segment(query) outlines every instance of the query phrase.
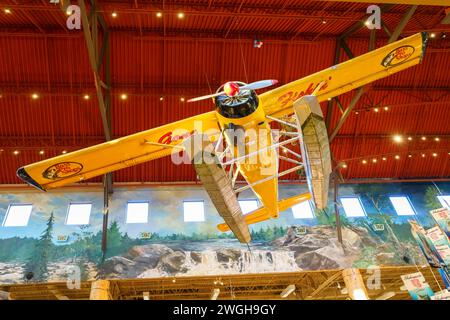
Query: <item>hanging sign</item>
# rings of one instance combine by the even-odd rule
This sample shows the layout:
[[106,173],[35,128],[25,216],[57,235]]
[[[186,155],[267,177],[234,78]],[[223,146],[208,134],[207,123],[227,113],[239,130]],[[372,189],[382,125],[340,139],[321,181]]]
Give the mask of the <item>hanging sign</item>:
[[405,286],[413,300],[430,300],[434,293],[426,281],[422,273],[418,272],[412,274],[402,275],[401,278]]

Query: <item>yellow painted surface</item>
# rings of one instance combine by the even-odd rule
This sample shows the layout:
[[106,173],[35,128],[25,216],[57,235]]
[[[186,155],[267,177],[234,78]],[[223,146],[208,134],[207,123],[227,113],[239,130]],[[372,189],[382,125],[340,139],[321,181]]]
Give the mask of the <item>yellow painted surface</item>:
[[[281,212],[286,210],[297,204],[307,201],[311,199],[311,193],[305,193],[301,194],[288,198],[284,199],[278,202],[278,211]],[[265,207],[261,205],[261,207],[245,215],[244,219],[248,225],[268,220],[271,218],[271,215]],[[230,230],[227,224],[223,223],[216,226],[220,231],[225,232]]]
[[[170,155],[174,146],[178,145],[189,135],[196,133],[204,133],[208,131],[217,133],[219,129],[215,112],[209,112],[189,118],[107,142],[87,148],[38,162],[24,167],[27,173],[46,190],[81,181],[113,171]],[[52,172],[45,173],[50,167],[52,171],[60,170],[58,174],[62,178],[51,178]],[[169,137],[176,141],[169,142]],[[155,145],[149,144],[147,142],[155,143]]]
[[[308,94],[312,94],[317,85],[323,81],[326,82],[317,93],[317,97],[320,102],[347,92],[415,65],[421,61],[424,49],[422,34],[420,33],[382,47],[337,65],[300,79],[259,95],[260,102],[264,107],[265,112],[269,115],[277,117],[293,113],[292,106],[293,102],[302,96]],[[385,58],[400,48],[410,48],[414,48],[411,56],[408,50],[402,52],[407,59],[394,59],[391,66],[383,66],[382,63]]]

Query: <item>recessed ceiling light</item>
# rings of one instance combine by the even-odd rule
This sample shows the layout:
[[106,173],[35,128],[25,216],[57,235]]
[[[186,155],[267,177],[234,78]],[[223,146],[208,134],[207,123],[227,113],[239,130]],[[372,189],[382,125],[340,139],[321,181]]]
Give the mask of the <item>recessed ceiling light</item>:
[[45,153],[44,150],[40,150],[39,153],[41,155],[43,155]]
[[180,99],[181,102],[184,102],[185,100],[184,96],[183,98],[182,96]]
[[394,135],[393,138],[394,142],[399,143],[401,143],[403,141],[403,137],[400,135]]
[[412,156],[412,154],[408,154],[408,157],[411,158]]
[[386,105],[384,108],[385,111],[388,111],[389,109],[388,105],[387,107]]
[[11,14],[12,13],[11,9],[7,8],[5,8],[4,11],[5,14]]
[[364,164],[367,164],[367,161],[366,160],[362,160],[363,165]]
[[160,96],[159,100],[162,101],[164,100],[164,96]]
[[382,157],[382,160],[385,161],[388,159],[386,157]]
[[395,159],[398,159],[396,160],[400,159],[400,156],[399,155],[395,155]]
[[325,19],[324,21],[322,18],[322,24],[326,24],[327,23]]
[[431,38],[435,38],[436,36],[436,35],[433,31],[430,35]]
[[156,15],[156,17],[161,18],[162,16],[162,12],[157,12]]
[[347,164],[343,163],[345,164],[342,164],[342,168],[347,168]]
[[432,153],[433,157],[437,157],[437,153],[433,153],[433,155]]
[[179,19],[183,19],[185,16],[186,15],[182,12],[179,12],[177,15],[177,16]]
[[410,135],[408,138],[409,141],[412,141],[412,137]]
[[359,115],[359,112],[357,111],[354,112],[356,113],[354,114]]
[[379,109],[378,108],[374,108],[374,112],[379,112]]
[[34,93],[31,95],[32,99],[36,99],[35,100],[39,98],[39,95],[36,93]]
[[425,141],[427,139],[424,135],[423,137],[422,135],[421,140]]
[[366,20],[365,23],[366,27],[367,26],[370,24],[369,20]]
[[440,138],[439,137],[435,137],[434,141],[435,140],[436,141],[440,141]]
[[15,155],[18,155],[20,152],[17,150],[13,151],[14,156]]
[[62,154],[66,154],[67,152],[68,151],[64,150],[63,149]]
[[127,94],[123,93],[123,95],[122,93],[120,97],[122,100],[126,100],[128,98]]
[[89,100],[90,98],[90,96],[86,94],[86,96],[85,94],[83,98],[86,100]]
[[119,15],[115,12],[112,12],[111,16],[114,18],[115,18]]
[[426,155],[423,153],[420,155],[424,158]]
[[375,158],[371,160],[373,161],[371,162],[376,163],[377,161],[377,159]]

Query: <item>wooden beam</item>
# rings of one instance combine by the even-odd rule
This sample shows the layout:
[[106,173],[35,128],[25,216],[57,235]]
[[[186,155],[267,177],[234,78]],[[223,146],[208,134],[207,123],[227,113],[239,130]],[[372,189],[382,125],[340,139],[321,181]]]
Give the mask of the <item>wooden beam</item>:
[[363,87],[360,87],[352,99],[349,105],[342,115],[339,121],[329,138],[330,145],[334,139],[342,126],[359,100],[363,93],[364,92]]
[[98,280],[92,282],[91,287],[90,296],[90,300],[113,300],[113,297],[110,291],[111,287],[111,285],[110,281],[106,280]]
[[319,294],[325,289],[329,287],[335,280],[341,276],[341,271],[337,272],[331,276],[325,281],[316,289],[305,299],[307,300],[311,299]]
[[[377,0],[376,3],[381,4],[394,4],[413,5],[417,5],[438,6],[450,6],[450,0],[425,0],[427,1],[421,0]],[[368,3],[368,1],[366,0],[317,0],[320,1],[325,2],[329,1],[342,2],[363,3]]]
[[399,23],[390,37],[388,43],[391,43],[396,41],[400,35],[404,28],[411,18],[417,8],[417,5],[413,5],[415,6],[411,6],[402,18],[402,19]]

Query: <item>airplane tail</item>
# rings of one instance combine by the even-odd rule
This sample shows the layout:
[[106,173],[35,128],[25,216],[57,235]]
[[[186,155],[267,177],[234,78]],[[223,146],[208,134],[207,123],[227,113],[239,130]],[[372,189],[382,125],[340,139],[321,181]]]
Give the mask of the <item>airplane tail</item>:
[[[269,212],[265,207],[261,207],[249,213],[244,216],[245,223],[248,225],[268,220],[273,217],[273,213]],[[295,205],[311,199],[311,195],[308,191],[307,193],[301,194],[278,201],[278,212],[284,211],[290,208]],[[230,231],[230,229],[226,223],[222,223],[216,226],[222,232]]]

